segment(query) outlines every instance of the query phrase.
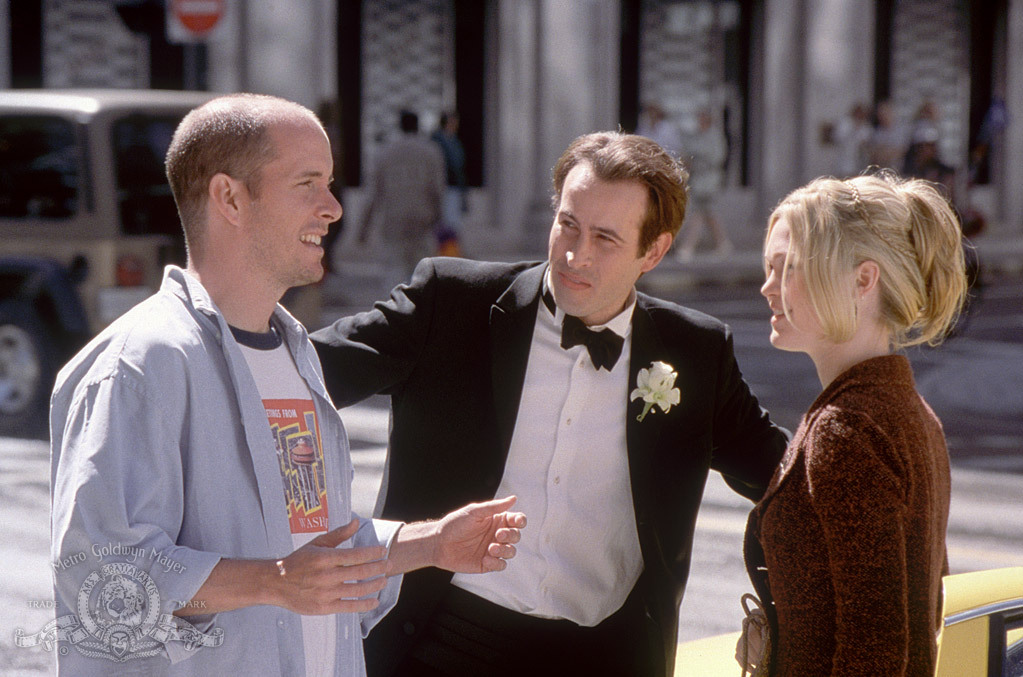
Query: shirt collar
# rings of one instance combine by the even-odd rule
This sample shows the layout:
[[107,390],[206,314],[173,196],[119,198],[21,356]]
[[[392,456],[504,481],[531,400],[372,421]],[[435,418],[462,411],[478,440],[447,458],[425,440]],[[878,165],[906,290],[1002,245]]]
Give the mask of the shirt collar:
[[212,317],[218,316],[219,312],[204,286],[194,277],[185,270],[173,265],[167,265],[165,269],[161,288],[187,301],[194,309]]
[[[183,299],[197,311],[210,318],[220,334],[230,333],[226,321],[202,283],[185,270],[172,264],[165,267],[161,290],[167,291]],[[305,346],[308,331],[278,302],[270,321],[272,323],[277,322],[277,329],[282,332],[284,338],[289,344],[294,354],[298,354],[299,346]]]

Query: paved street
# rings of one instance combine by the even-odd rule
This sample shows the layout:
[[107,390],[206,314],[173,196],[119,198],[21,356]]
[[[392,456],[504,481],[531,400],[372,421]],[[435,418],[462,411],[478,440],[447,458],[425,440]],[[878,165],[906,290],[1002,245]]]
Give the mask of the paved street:
[[[13,647],[14,630],[39,631],[52,617],[48,600],[51,596],[47,538],[48,526],[47,456],[45,443],[0,439],[0,562],[0,675],[50,675],[52,656],[41,650]],[[682,642],[738,629],[741,618],[738,600],[748,588],[740,554],[741,537],[749,504],[729,490],[717,475],[712,475],[706,490],[697,529],[692,570],[682,610],[679,637]],[[1023,523],[1018,518],[1023,486],[1023,474],[975,470],[957,467],[953,471],[953,500],[949,536],[949,555],[953,572],[1019,565],[1023,560]],[[384,461],[387,412],[382,400],[344,410],[344,417],[353,440],[356,475],[355,495],[358,509],[364,513],[372,511]]]
[[[953,498],[948,543],[952,572],[1023,564],[1023,522],[1018,518],[1023,504],[1023,361],[1023,305],[1018,281],[992,284],[961,334],[940,348],[912,352],[919,387],[946,424],[953,461]],[[16,628],[35,633],[52,617],[48,560],[48,453],[44,442],[0,439],[0,668],[2,675],[49,675],[52,656],[39,649],[17,649],[12,645]],[[731,492],[715,474],[707,485],[698,525],[692,571],[681,614],[680,640],[694,639],[738,629],[741,617],[738,599],[748,588],[739,550],[748,504]],[[820,389],[808,357],[773,350],[767,343],[766,311],[756,295],[756,285],[710,287],[678,294],[680,301],[728,320],[735,332],[736,348],[744,373],[773,415],[785,425],[792,426]],[[380,397],[342,412],[354,446],[357,506],[364,514],[372,510],[383,467],[388,416],[386,399]],[[340,310],[327,308],[325,319]]]

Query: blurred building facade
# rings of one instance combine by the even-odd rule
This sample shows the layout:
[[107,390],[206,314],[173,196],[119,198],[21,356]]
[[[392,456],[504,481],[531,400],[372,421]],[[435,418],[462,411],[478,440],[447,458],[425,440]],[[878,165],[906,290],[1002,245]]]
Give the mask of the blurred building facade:
[[[0,0],[0,87],[154,87],[266,92],[297,100],[321,112],[332,128],[347,215],[357,218],[375,155],[394,133],[399,109],[417,110],[428,133],[444,110],[458,109],[466,152],[471,211],[462,231],[467,252],[493,256],[543,250],[550,217],[550,171],[558,155],[576,135],[600,129],[634,129],[643,104],[657,102],[686,134],[694,125],[699,109],[711,108],[726,132],[729,149],[721,216],[735,242],[752,247],[759,242],[767,213],[786,192],[818,175],[834,173],[838,150],[833,129],[854,105],[890,100],[907,131],[915,113],[926,100],[935,104],[942,161],[959,169],[956,199],[987,214],[990,232],[1023,237],[1023,121],[1023,0],[303,0],[40,0]],[[167,38],[169,12],[189,5],[223,12],[210,38],[181,45]],[[982,171],[968,172],[980,145],[985,145]],[[998,111],[1008,111],[1007,126],[989,122]]]

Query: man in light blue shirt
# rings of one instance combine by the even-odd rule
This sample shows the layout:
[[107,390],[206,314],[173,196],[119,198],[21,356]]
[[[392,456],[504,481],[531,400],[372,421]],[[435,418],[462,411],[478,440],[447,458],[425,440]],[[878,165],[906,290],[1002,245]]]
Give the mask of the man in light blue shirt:
[[190,256],[186,270],[168,266],[160,291],[116,321],[85,347],[59,374],[51,404],[51,547],[57,615],[50,629],[57,639],[60,674],[199,674],[364,675],[361,639],[397,600],[402,573],[429,565],[470,574],[503,569],[526,519],[508,511],[515,498],[470,505],[435,521],[410,524],[360,519],[351,512],[352,466],[344,427],[323,386],[321,368],[303,327],[277,303],[288,288],[317,281],[323,275],[321,239],[342,211],[329,189],[333,167],[328,140],[317,118],[304,107],[274,97],[236,95],[215,99],[190,113],[176,131],[166,162]]

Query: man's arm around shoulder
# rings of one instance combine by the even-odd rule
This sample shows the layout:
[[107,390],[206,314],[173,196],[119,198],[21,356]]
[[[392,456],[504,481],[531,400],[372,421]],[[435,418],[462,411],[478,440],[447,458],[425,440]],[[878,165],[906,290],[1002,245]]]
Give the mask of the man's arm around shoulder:
[[729,486],[739,493],[755,501],[763,496],[788,443],[790,433],[772,422],[767,411],[763,408],[743,377],[735,357],[731,331],[726,325],[724,342],[718,364],[718,386],[713,425],[715,450],[712,467],[721,472]]

